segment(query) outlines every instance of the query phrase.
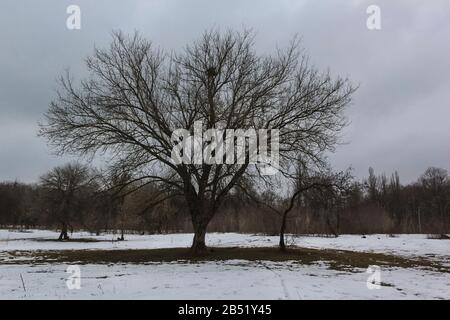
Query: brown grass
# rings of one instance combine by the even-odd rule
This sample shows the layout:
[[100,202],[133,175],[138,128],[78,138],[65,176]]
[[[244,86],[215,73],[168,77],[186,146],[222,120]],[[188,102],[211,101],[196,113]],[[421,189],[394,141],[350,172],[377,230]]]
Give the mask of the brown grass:
[[207,253],[200,255],[193,255],[188,248],[178,248],[134,250],[73,250],[51,251],[19,251],[9,252],[10,259],[1,261],[0,264],[30,263],[30,261],[17,261],[14,257],[26,257],[32,259],[34,264],[58,263],[71,264],[114,264],[118,263],[139,264],[171,262],[188,263],[198,263],[210,261],[240,260],[255,261],[291,262],[306,265],[324,262],[332,269],[350,271],[359,268],[366,268],[370,265],[377,265],[387,267],[412,268],[420,267],[445,272],[450,272],[450,268],[441,265],[436,262],[424,259],[411,259],[385,254],[326,249],[291,248],[284,252],[279,251],[277,247],[267,247],[263,248],[210,248]]

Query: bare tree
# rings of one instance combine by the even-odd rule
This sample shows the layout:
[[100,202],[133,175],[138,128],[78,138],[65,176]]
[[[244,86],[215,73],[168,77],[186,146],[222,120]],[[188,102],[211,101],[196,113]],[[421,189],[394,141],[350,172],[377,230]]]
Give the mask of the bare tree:
[[118,240],[123,241],[125,240],[125,227],[126,213],[124,209],[125,198],[136,189],[128,183],[132,180],[130,173],[125,170],[120,170],[118,171],[114,171],[109,174],[104,174],[102,177],[102,193],[104,201],[104,210],[106,211],[108,220],[113,220],[116,228],[120,229],[121,234]]
[[341,220],[341,216],[348,205],[354,188],[353,179],[350,169],[342,172],[332,172],[330,168],[325,171],[315,174],[304,179],[300,180],[300,189],[309,186],[313,186],[306,190],[301,194],[302,198],[302,205],[308,207],[311,211],[313,215],[318,216],[318,220],[321,220],[324,225],[323,232],[328,235],[338,236],[340,232]]
[[[294,175],[289,175],[288,179],[283,179],[284,185],[291,183],[293,187],[291,191],[287,190],[284,192],[289,195],[282,197],[278,196],[267,197],[264,192],[260,195],[252,190],[252,187],[243,181],[238,184],[241,190],[254,202],[267,208],[279,216],[281,220],[279,232],[279,247],[281,251],[286,251],[285,236],[289,215],[295,208],[298,208],[301,201],[301,197],[313,190],[322,194],[326,194],[327,198],[332,198],[337,199],[341,198],[342,194],[350,189],[352,178],[349,170],[342,172],[335,173],[325,166],[323,170],[318,172],[308,172],[312,169],[306,167],[304,161],[298,161]],[[268,183],[269,188],[274,188],[273,180],[272,183]]]
[[[255,51],[252,32],[222,32],[212,30],[204,33],[201,39],[189,45],[180,53],[167,54],[153,48],[151,43],[138,35],[126,36],[119,32],[114,33],[109,49],[96,49],[93,55],[86,60],[90,77],[75,85],[69,74],[61,78],[58,98],[51,104],[40,132],[60,153],[91,154],[102,152],[112,157],[111,167],[125,168],[134,175],[134,182],[163,184],[172,188],[172,195],[183,195],[193,223],[194,235],[192,249],[195,253],[206,251],[205,237],[207,226],[226,196],[244,175],[257,175],[258,171],[247,156],[244,163],[220,164],[176,164],[170,155],[176,142],[170,138],[174,130],[183,128],[193,133],[195,121],[202,121],[203,129],[216,128],[239,129],[280,129],[280,168],[284,168],[300,154],[304,157],[316,158],[318,153],[333,148],[338,138],[337,134],[346,123],[343,111],[350,101],[354,89],[346,78],[333,79],[329,73],[321,73],[309,64],[308,59],[299,48],[299,42],[295,39],[286,50],[277,50],[273,56],[258,56]],[[204,140],[203,147],[210,143]]]
[[447,216],[450,208],[450,178],[447,170],[441,168],[429,167],[419,179],[420,182],[424,191],[425,200],[427,203],[427,208],[432,212],[429,212],[430,220],[433,214],[438,214],[440,221],[440,229],[441,235],[445,233],[447,228],[446,223],[446,214]]
[[369,177],[365,180],[364,184],[367,190],[369,199],[374,203],[378,203],[379,199],[379,187],[378,189],[379,183],[379,178],[375,175],[373,167],[369,167]]
[[64,166],[54,168],[49,172],[40,178],[41,185],[45,190],[49,201],[52,205],[51,213],[54,219],[59,222],[61,229],[59,240],[69,240],[68,228],[71,224],[71,221],[77,213],[80,214],[80,207],[82,196],[94,189],[94,180],[89,168],[83,165],[76,163],[72,163]]

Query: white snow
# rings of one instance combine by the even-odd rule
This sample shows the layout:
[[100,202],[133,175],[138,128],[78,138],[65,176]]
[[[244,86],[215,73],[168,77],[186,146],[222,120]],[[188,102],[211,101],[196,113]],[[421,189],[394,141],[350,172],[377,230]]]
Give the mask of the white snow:
[[[187,264],[170,263],[141,265],[81,265],[81,289],[69,290],[65,283],[70,275],[66,273],[67,265],[54,265],[24,266],[0,265],[0,298],[5,299],[186,299],[450,299],[450,278],[447,274],[409,269],[387,269],[381,271],[381,280],[383,284],[390,284],[379,289],[368,290],[366,283],[369,275],[364,270],[354,273],[331,270],[321,265],[302,266],[291,263],[278,264],[269,262],[259,263],[243,261],[228,261],[218,263],[214,262]],[[22,285],[21,274],[25,285],[25,290]]]
[[[126,241],[115,241],[119,235],[109,234],[98,236],[85,232],[75,232],[70,236],[74,239],[87,239],[101,240],[101,242],[71,242],[41,241],[57,239],[59,234],[53,231],[41,230],[31,230],[24,232],[0,230],[0,251],[33,250],[61,250],[94,249],[112,250],[117,249],[149,249],[183,247],[189,247],[192,241],[193,234],[143,235],[126,235]],[[426,235],[420,234],[386,236],[388,235],[366,235],[366,239],[358,235],[342,235],[336,238],[305,236],[288,236],[288,243],[308,248],[334,249],[394,254],[409,257],[428,257],[450,262],[450,241],[445,240],[427,239]],[[207,242],[208,246],[229,247],[250,247],[273,246],[278,245],[279,238],[275,236],[269,236],[233,233],[207,233]]]
[[[421,269],[381,268],[381,289],[369,290],[366,283],[369,275],[363,268],[349,272],[332,270],[324,263],[302,265],[292,262],[271,262],[231,261],[195,263],[176,263],[81,265],[81,290],[69,290],[66,285],[69,274],[65,272],[68,266],[63,264],[48,264],[34,265],[31,261],[20,264],[1,264],[8,251],[19,250],[31,251],[35,250],[102,249],[108,250],[125,249],[143,249],[177,247],[188,247],[192,239],[192,234],[146,235],[126,235],[127,241],[120,242],[112,241],[117,235],[108,234],[96,237],[87,233],[74,233],[72,238],[89,238],[106,241],[89,243],[41,241],[56,238],[58,234],[52,231],[34,230],[25,233],[16,231],[0,230],[0,299],[450,299],[450,273]],[[433,259],[445,264],[450,265],[450,241],[428,239],[423,235],[399,235],[393,238],[382,235],[370,235],[365,238],[355,235],[343,235],[337,238],[301,237],[292,238],[296,245],[313,248],[326,248],[387,253],[411,257]],[[230,233],[213,233],[206,236],[209,246],[276,246],[278,237]]]

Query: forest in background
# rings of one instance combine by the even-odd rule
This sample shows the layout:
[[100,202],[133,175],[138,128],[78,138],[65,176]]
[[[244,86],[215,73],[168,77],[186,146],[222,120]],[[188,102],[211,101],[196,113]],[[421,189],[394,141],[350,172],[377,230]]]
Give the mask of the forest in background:
[[[54,169],[41,177],[39,183],[31,184],[16,182],[0,182],[0,227],[5,228],[53,228],[66,231],[83,230],[98,234],[103,232],[152,233],[192,232],[192,225],[183,196],[168,197],[165,189],[155,184],[141,185],[136,188],[121,189],[119,181],[103,176],[92,168],[78,164],[70,164]],[[368,177],[360,181],[351,180],[350,187],[344,192],[337,192],[333,189],[313,189],[305,191],[295,200],[295,204],[287,220],[286,232],[297,234],[314,234],[336,236],[340,234],[405,233],[445,234],[450,232],[450,180],[447,170],[433,167],[428,169],[413,183],[402,185],[396,171],[391,175],[377,174],[370,167]],[[208,232],[232,232],[278,234],[282,217],[268,208],[278,206],[287,201],[268,191],[263,194],[248,195],[234,188],[208,227]],[[265,206],[252,200],[258,196],[265,199]]]

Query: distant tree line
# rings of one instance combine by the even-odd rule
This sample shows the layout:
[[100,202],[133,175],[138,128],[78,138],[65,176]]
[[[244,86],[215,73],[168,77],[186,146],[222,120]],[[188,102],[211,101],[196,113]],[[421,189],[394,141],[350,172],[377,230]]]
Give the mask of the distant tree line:
[[[299,234],[316,234],[334,236],[341,234],[407,233],[445,234],[450,232],[450,179],[446,169],[430,167],[413,183],[402,185],[397,171],[391,175],[377,174],[370,167],[368,177],[359,182],[351,177],[346,178],[346,188],[304,188],[297,198],[284,198],[269,190],[261,194],[252,189],[243,192],[236,188],[228,195],[222,207],[209,226],[208,231],[278,234],[283,221],[282,210],[278,213],[272,208],[283,208],[283,204],[291,204],[290,214],[285,216],[285,232]],[[192,232],[193,229],[183,196],[169,196],[168,191],[158,184],[137,185],[123,183],[131,178],[120,174],[108,175],[84,165],[72,163],[54,169],[43,175],[38,183],[28,184],[17,182],[0,182],[0,227],[35,228],[54,228],[60,230],[60,240],[68,239],[72,230],[85,230],[95,233],[116,231],[120,240],[127,233],[151,233]],[[253,199],[265,199],[263,204]]]

